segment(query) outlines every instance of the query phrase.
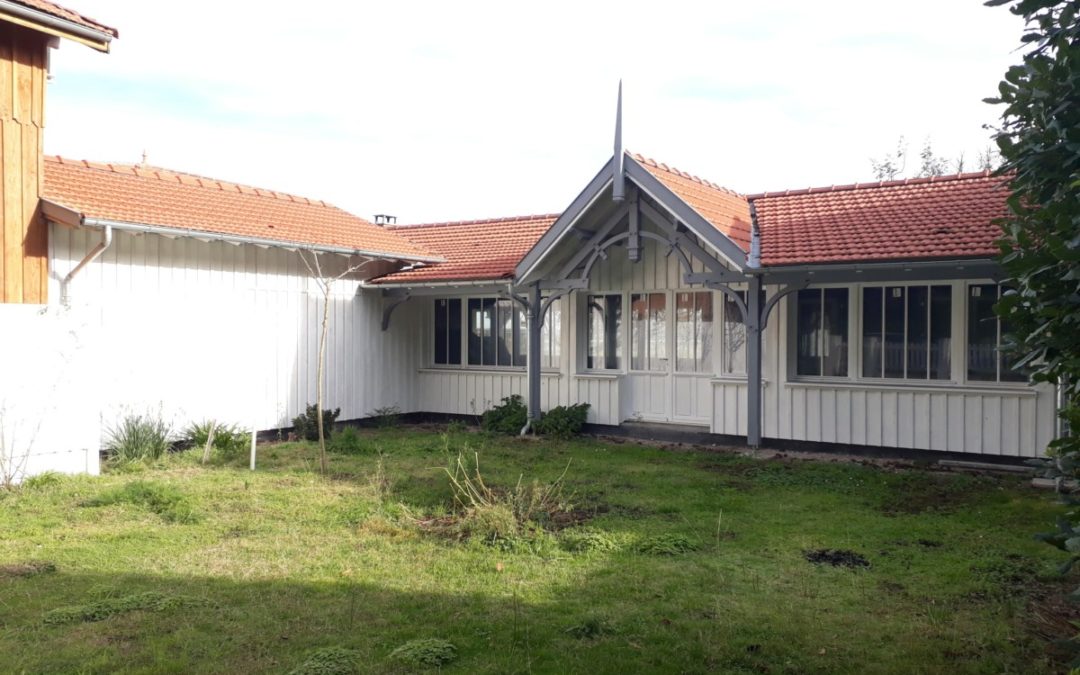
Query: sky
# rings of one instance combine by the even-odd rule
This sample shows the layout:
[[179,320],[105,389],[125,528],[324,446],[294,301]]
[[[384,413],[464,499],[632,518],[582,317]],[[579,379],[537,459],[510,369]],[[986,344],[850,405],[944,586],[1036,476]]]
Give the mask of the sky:
[[1022,21],[1003,8],[985,8],[980,0],[841,0],[748,2],[469,2],[247,2],[231,1],[61,0],[64,4],[121,31],[109,55],[67,41],[52,55],[45,153],[98,161],[137,163],[145,150],[149,164],[324,200],[365,218],[384,212],[410,223],[562,212],[612,154],[618,81],[624,81],[623,135],[626,148],[744,193],[873,180],[871,161],[893,151],[902,135],[908,143],[908,174],[917,172],[917,155],[928,138],[937,153],[954,159],[962,153],[971,169],[1001,111],[985,103],[1008,66],[1018,62]]

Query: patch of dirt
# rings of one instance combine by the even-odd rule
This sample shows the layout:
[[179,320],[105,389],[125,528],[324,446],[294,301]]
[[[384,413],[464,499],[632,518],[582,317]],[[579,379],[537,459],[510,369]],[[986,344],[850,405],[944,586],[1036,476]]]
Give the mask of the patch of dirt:
[[815,564],[827,564],[837,567],[845,567],[853,569],[862,567],[866,568],[870,567],[870,562],[862,555],[853,551],[837,549],[817,549],[815,550],[808,550],[803,552],[805,559],[809,562]]
[[960,482],[947,475],[938,477],[928,472],[911,473],[910,479],[900,481],[892,485],[882,496],[879,508],[883,513],[890,516],[905,515],[916,515],[928,513],[952,513],[970,502],[981,487],[976,481]]
[[1068,595],[1075,583],[1075,578],[1067,581],[1037,585],[1031,592],[1027,601],[1023,617],[1023,624],[1026,632],[1045,643],[1049,657],[1064,665],[1080,656],[1080,642],[1076,641],[1077,627],[1080,623],[1080,603],[1070,600]]
[[906,587],[902,584],[893,581],[883,580],[878,585],[886,592],[894,594],[900,594],[906,592]]
[[31,561],[29,562],[15,563],[0,565],[0,578],[20,578],[31,577],[46,574],[55,573],[57,569],[55,563],[48,561]]

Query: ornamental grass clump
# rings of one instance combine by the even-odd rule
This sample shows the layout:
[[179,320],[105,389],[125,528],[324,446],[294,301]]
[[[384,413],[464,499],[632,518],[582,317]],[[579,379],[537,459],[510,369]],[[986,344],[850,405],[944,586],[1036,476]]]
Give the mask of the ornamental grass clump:
[[117,426],[108,428],[105,449],[110,459],[119,463],[159,459],[167,453],[171,444],[172,428],[158,416],[147,414],[126,415]]

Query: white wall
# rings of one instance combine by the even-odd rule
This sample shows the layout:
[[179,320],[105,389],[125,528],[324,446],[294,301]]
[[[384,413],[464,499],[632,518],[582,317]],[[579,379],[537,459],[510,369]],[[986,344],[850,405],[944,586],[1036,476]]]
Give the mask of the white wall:
[[[316,398],[316,360],[323,297],[295,251],[115,232],[113,246],[80,273],[69,289],[73,311],[90,318],[102,336],[95,355],[102,363],[99,377],[81,388],[100,404],[101,436],[126,413],[154,412],[180,428],[192,421],[212,418],[262,430],[290,426],[292,418]],[[376,407],[396,406],[404,412],[416,410],[418,351],[410,339],[410,327],[417,310],[406,305],[398,308],[390,331],[381,332],[382,300],[376,291],[357,292],[357,280],[338,281],[332,297],[326,368],[326,405],[342,409],[340,420],[367,417]],[[100,233],[53,225],[50,239],[53,285],[49,297],[60,299],[59,281],[99,241]],[[328,255],[329,264],[343,259]]]

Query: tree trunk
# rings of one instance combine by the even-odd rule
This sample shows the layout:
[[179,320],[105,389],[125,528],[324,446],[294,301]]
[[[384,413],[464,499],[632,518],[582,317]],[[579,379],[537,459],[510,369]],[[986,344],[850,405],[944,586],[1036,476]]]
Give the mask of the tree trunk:
[[323,421],[323,413],[324,369],[325,353],[328,329],[330,289],[327,283],[323,288],[324,308],[319,342],[317,372],[317,401],[316,399],[319,444],[320,452],[320,469],[323,474],[328,473],[328,466],[326,448],[326,442]]

